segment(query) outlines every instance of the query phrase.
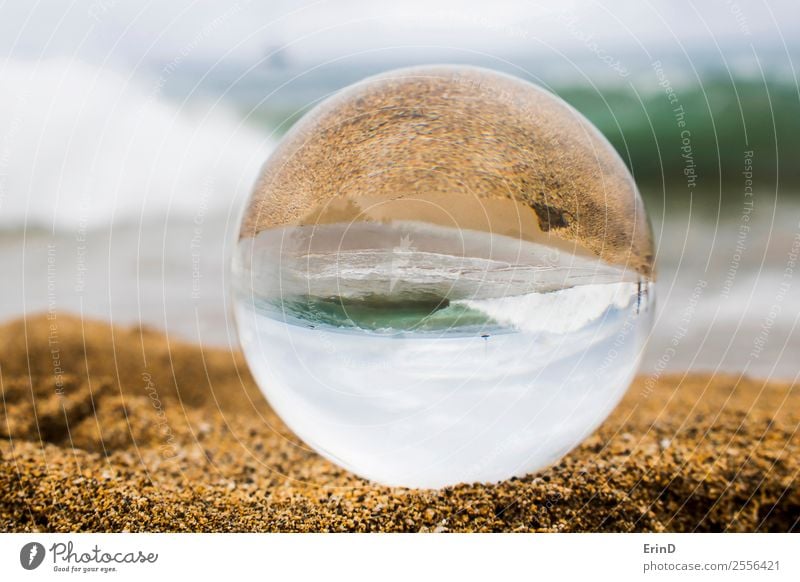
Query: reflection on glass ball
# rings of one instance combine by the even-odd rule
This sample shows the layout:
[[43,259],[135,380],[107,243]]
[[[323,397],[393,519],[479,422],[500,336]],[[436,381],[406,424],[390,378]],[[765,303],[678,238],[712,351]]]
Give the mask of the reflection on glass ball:
[[647,218],[633,180],[615,151],[587,120],[555,96],[520,79],[469,67],[427,67],[395,71],[354,85],[321,104],[293,128],[267,162],[244,214],[233,263],[236,314],[243,348],[251,370],[274,409],[301,438],[325,457],[361,476],[390,485],[437,487],[463,482],[496,481],[542,469],[555,462],[589,435],[615,407],[634,375],[650,323],[653,249]]

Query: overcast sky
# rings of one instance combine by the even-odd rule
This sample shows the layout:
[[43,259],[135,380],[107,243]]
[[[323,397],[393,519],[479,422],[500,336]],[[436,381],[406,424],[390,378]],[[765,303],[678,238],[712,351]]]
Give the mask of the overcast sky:
[[796,44],[800,34],[800,10],[797,0],[608,0],[601,2],[589,0],[411,0],[384,2],[373,0],[272,0],[265,2],[218,0],[77,0],[71,3],[60,0],[12,0],[0,6],[0,55],[29,59],[44,56],[77,56],[83,60],[133,64],[142,61],[169,60],[182,53],[192,61],[226,60],[247,62],[259,59],[272,47],[287,45],[292,58],[304,64],[352,53],[376,54],[376,50],[398,45],[439,45],[499,55],[542,54],[554,50],[580,54],[591,43],[605,52],[641,52],[723,47],[724,51],[746,48],[752,43],[759,49],[782,47],[783,41]]

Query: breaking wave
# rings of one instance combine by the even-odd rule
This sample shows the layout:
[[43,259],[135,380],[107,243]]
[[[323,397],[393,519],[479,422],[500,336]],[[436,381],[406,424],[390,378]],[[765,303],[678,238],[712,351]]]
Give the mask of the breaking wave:
[[270,140],[240,121],[236,114],[223,106],[184,105],[164,99],[158,85],[76,61],[60,59],[36,63],[10,60],[0,64],[0,229],[17,229],[23,226],[63,230],[106,227],[115,224],[154,220],[195,219],[198,215],[237,209],[247,196],[260,167],[271,148]]

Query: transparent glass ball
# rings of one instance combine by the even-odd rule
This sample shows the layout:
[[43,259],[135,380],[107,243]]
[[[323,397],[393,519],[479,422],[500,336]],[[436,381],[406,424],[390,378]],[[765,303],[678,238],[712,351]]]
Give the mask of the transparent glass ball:
[[275,410],[294,432],[323,456],[361,476],[384,484],[415,487],[439,487],[464,482],[493,482],[539,470],[559,460],[600,425],[622,397],[634,375],[650,325],[652,305],[653,247],[647,218],[633,179],[612,147],[586,119],[554,95],[514,77],[471,67],[424,67],[395,71],[355,84],[319,105],[294,127],[267,161],[245,210],[233,260],[235,311],[243,350],[254,377]]

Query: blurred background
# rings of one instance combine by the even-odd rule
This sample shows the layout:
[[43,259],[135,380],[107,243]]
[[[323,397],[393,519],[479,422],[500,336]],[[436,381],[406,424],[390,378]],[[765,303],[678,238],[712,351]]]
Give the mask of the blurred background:
[[73,2],[8,0],[0,8],[0,260],[5,274],[0,289],[0,319],[7,320],[27,314],[69,312],[113,322],[161,329],[175,339],[232,347],[238,343],[227,303],[227,260],[241,210],[262,162],[292,124],[319,101],[357,80],[392,68],[425,63],[465,63],[501,70],[544,86],[577,108],[600,128],[628,164],[645,198],[658,250],[657,315],[642,371],[653,376],[676,370],[707,370],[792,379],[800,370],[792,356],[800,351],[800,270],[800,93],[797,64],[800,53],[800,8],[794,0],[517,1],[434,0],[393,3],[359,0],[272,2],[77,0]]

